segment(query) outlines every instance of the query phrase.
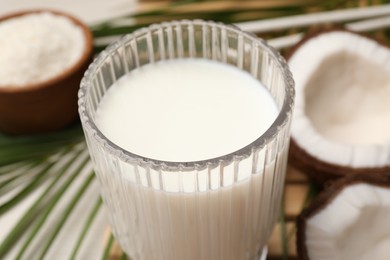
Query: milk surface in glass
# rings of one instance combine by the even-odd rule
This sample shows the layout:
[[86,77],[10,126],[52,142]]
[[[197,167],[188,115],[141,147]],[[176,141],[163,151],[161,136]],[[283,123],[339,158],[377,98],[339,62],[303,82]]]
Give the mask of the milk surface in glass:
[[266,88],[249,74],[230,65],[203,59],[179,59],[149,64],[132,71],[117,81],[105,94],[99,105],[96,114],[96,122],[98,127],[106,137],[119,146],[138,155],[164,161],[183,162],[206,160],[224,155],[242,148],[254,141],[270,127],[278,114],[277,106]]

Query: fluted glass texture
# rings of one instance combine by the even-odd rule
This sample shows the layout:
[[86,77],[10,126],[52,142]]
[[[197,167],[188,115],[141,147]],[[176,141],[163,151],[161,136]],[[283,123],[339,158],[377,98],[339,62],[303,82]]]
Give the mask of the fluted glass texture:
[[[258,259],[270,235],[279,211],[284,181],[289,141],[290,123],[294,94],[292,77],[282,57],[263,41],[232,26],[195,20],[172,22],[153,25],[130,34],[110,46],[98,56],[87,71],[82,81],[79,96],[79,111],[88,146],[100,185],[101,193],[115,237],[131,259],[143,260],[231,260]],[[279,115],[271,127],[254,142],[239,150],[217,158],[194,162],[168,162],[142,157],[120,148],[108,140],[95,125],[95,112],[101,99],[114,82],[130,71],[143,65],[160,61],[181,58],[203,58],[233,65],[250,73],[269,89],[279,109]]]

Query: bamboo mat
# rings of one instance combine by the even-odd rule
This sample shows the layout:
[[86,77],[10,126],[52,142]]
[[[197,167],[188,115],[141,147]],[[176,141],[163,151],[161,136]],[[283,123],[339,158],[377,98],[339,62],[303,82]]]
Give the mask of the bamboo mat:
[[[283,204],[284,208],[284,221],[279,221],[275,227],[268,245],[268,255],[267,260],[281,260],[287,259],[291,260],[298,259],[296,248],[296,231],[295,220],[303,208],[308,197],[309,189],[309,182],[305,175],[294,167],[289,165],[287,170]],[[119,260],[122,256],[122,252],[118,244],[115,241],[110,251],[110,260]],[[104,239],[104,245],[110,236],[110,229],[108,226]],[[283,237],[287,237],[285,241],[283,241]]]

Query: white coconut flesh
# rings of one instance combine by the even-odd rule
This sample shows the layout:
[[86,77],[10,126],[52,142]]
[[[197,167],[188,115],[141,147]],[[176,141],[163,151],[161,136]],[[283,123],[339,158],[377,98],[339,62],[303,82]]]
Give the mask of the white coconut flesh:
[[373,40],[348,32],[337,31],[320,34],[308,40],[296,50],[289,60],[289,65],[295,81],[296,91],[296,102],[292,125],[292,136],[298,145],[312,156],[328,163],[356,168],[363,167],[382,167],[390,165],[390,51]]
[[354,184],[347,187],[329,204],[306,222],[305,236],[306,236],[305,242],[308,255],[310,260],[390,260],[390,190],[369,184]]

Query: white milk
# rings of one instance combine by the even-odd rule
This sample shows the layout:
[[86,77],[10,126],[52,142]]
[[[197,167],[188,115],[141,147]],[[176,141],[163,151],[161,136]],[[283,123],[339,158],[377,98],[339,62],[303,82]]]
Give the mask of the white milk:
[[[104,168],[103,172],[98,174],[102,187],[102,193],[111,213],[110,218],[115,223],[114,232],[124,250],[134,259],[161,260],[229,260],[252,259],[265,243],[271,231],[281,192],[275,192],[282,188],[283,182],[275,180],[274,170],[283,172],[286,159],[286,149],[282,149],[277,166],[273,161],[256,173],[251,175],[252,159],[243,160],[235,171],[233,165],[228,165],[223,171],[175,172],[158,172],[153,170],[143,173],[137,168],[124,163]],[[96,116],[97,125],[105,136],[119,146],[133,153],[154,159],[179,162],[203,160],[221,156],[235,151],[251,143],[267,130],[276,118],[278,110],[274,101],[266,89],[250,75],[231,66],[210,61],[189,59],[163,62],[142,67],[121,78],[107,92],[100,104]],[[120,168],[121,172],[115,172],[111,168]],[[282,178],[284,174],[276,174]]]
[[275,119],[278,111],[274,101],[266,89],[248,73],[241,71],[234,67],[220,63],[204,60],[176,60],[144,66],[134,71],[117,81],[113,87],[108,90],[100,104],[97,113],[97,124],[103,134],[119,146],[131,152],[142,156],[160,160],[182,162],[204,160],[224,155],[235,151],[249,144],[256,139],[269,128]]

